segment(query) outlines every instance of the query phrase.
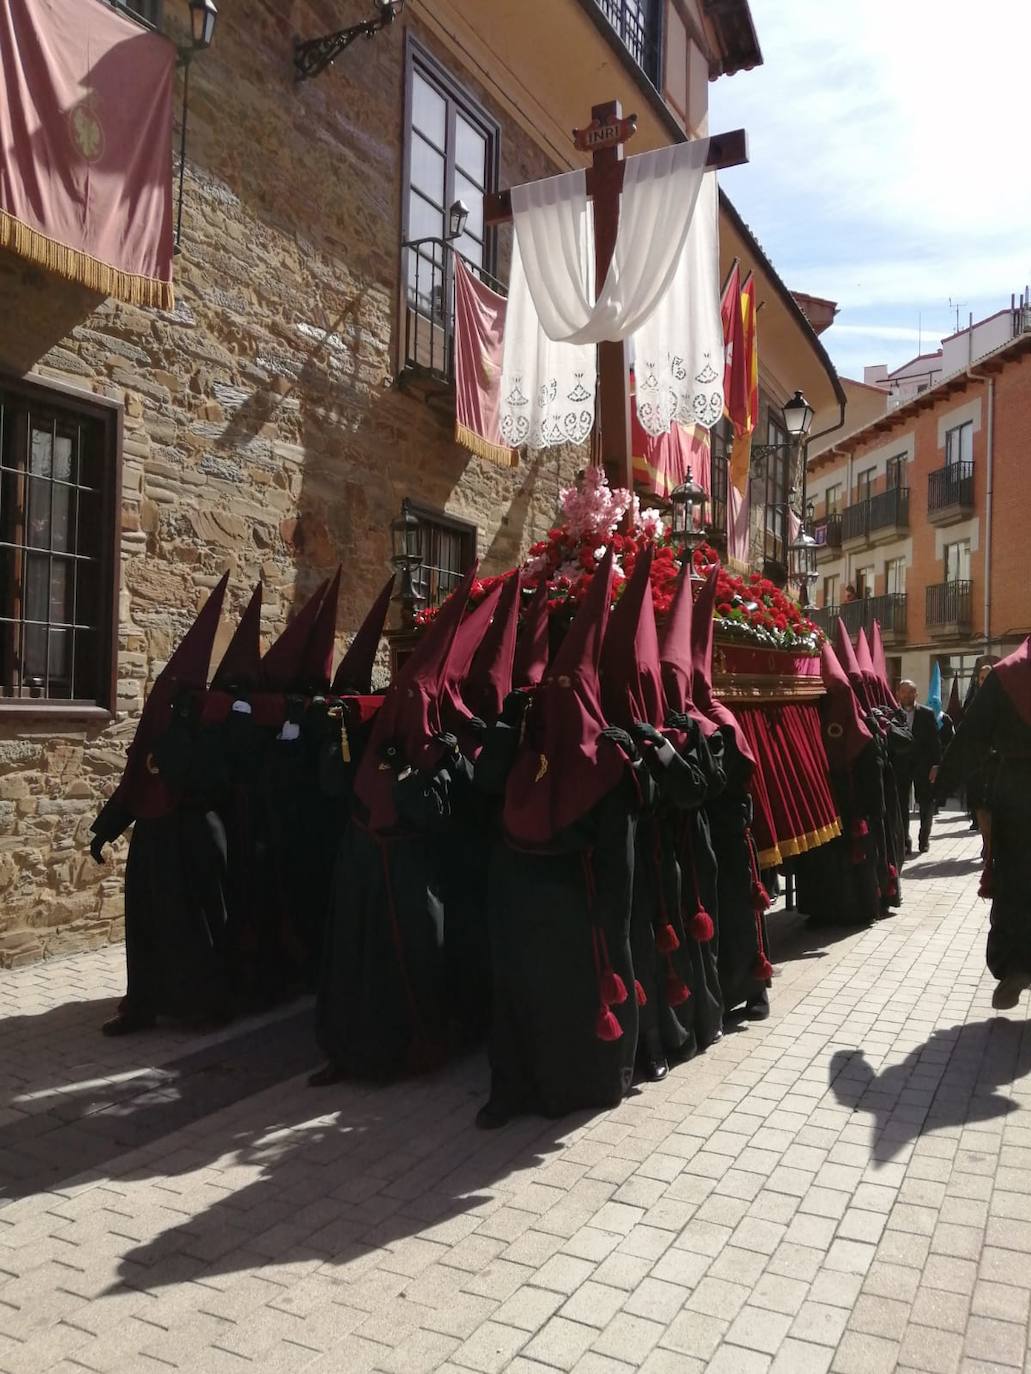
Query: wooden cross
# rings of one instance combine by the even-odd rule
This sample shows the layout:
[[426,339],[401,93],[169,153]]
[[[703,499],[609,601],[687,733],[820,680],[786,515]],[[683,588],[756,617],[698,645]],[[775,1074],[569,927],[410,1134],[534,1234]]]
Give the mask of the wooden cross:
[[[637,115],[623,116],[620,101],[612,101],[592,107],[592,124],[574,131],[574,146],[579,150],[592,152],[592,164],[586,172],[587,193],[592,199],[595,248],[595,295],[601,294],[614,251],[619,223],[619,202],[625,169],[623,146],[636,131]],[[621,342],[605,342],[598,345],[599,422],[602,458],[610,484],[633,490],[630,412],[629,377],[625,344]],[[742,164],[748,161],[746,131],[738,130],[711,137],[706,167],[713,170]],[[485,223],[492,226],[512,221],[511,193],[504,191],[484,196]]]

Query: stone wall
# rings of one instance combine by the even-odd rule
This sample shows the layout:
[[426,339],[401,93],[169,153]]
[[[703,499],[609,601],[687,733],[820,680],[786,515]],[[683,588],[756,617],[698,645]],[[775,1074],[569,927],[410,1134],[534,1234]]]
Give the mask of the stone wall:
[[[142,310],[98,299],[0,255],[0,374],[29,371],[114,398],[125,406],[117,720],[100,729],[18,720],[0,712],[0,967],[120,937],[122,841],[107,868],[96,868],[85,851],[91,819],[118,779],[144,692],[212,585],[227,568],[232,578],[219,652],[259,575],[266,586],[263,631],[278,633],[294,606],[341,560],[345,566],[339,621],[341,648],[385,578],[390,524],[405,493],[476,523],[487,571],[509,566],[551,523],[559,491],[586,455],[553,450],[511,471],[492,466],[454,446],[451,421],[396,386],[398,321],[404,41],[400,26],[350,50],[319,79],[295,85],[291,58],[296,6],[239,0],[221,9],[215,46],[192,64],[183,252],[177,259],[177,306],[173,314]],[[507,185],[553,171],[545,157],[446,53],[442,62],[479,95],[502,123],[501,181]],[[304,7],[304,28],[332,27],[331,15]]]

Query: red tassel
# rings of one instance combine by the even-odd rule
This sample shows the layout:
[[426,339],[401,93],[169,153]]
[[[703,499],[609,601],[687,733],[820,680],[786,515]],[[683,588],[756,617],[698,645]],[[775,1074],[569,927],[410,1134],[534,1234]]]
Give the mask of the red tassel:
[[656,937],[656,945],[658,952],[665,955],[673,952],[680,947],[680,942],[676,932],[672,925],[668,922],[659,928]]
[[648,1000],[644,988],[638,979],[634,981],[636,1004],[640,1007],[647,1005]]
[[678,1006],[687,1001],[691,994],[689,989],[672,970],[666,977],[666,993],[667,1001],[670,1006]]
[[620,975],[610,968],[603,971],[601,979],[601,998],[608,1005],[620,1005],[627,1001],[627,992],[626,987]]
[[700,908],[692,917],[690,923],[690,932],[693,938],[699,943],[707,943],[713,939],[715,932],[714,922],[708,912]]
[[757,880],[753,883],[752,893],[753,899],[758,907],[759,906],[763,911],[771,907],[772,901],[767,890],[761,881]]
[[891,864],[888,869],[889,875],[892,879],[896,879],[898,875],[898,870],[895,865]]
[[869,826],[865,819],[860,819],[853,823],[852,832],[853,836],[859,838],[867,836],[869,832]]
[[757,979],[764,982],[772,979],[774,970],[772,965],[764,953],[760,952],[757,959],[753,972],[753,976]]
[[597,1038],[604,1042],[616,1041],[622,1037],[623,1032],[618,1020],[608,1007],[602,1007],[599,1011],[596,1021],[595,1032]]

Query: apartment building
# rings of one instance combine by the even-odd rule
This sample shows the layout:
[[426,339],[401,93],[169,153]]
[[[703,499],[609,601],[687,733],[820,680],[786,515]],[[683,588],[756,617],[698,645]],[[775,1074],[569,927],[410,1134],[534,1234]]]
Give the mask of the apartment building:
[[818,620],[829,633],[840,616],[853,636],[878,619],[895,676],[912,678],[925,693],[934,662],[940,663],[947,694],[955,677],[964,692],[981,654],[1005,654],[1031,630],[1031,595],[1026,554],[1031,495],[1026,458],[1031,443],[1031,333],[1023,329],[978,360],[854,431],[809,461],[809,494],[814,504],[818,562],[815,596]]

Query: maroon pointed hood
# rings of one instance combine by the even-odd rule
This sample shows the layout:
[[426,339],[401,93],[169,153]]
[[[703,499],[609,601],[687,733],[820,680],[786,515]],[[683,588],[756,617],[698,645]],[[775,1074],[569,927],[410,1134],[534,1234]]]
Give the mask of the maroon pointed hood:
[[875,669],[871,649],[864,628],[860,627],[857,638],[856,653],[856,659],[868,690],[871,699],[885,705],[887,704],[887,694]]
[[455,637],[462,620],[477,567],[475,562],[424,632],[385,695],[384,704],[378,713],[355,780],[355,793],[367,810],[369,828],[378,832],[394,828],[398,820],[393,797],[395,775],[380,755],[386,745],[396,748],[404,762],[419,771],[435,768],[443,752],[435,737],[441,733],[440,700]]
[[837,636],[836,655],[853,688],[864,711],[868,711],[877,703],[877,699],[872,696],[858,660],[844,621],[839,618],[837,622]]
[[373,672],[394,589],[395,575],[391,574],[354,637],[335,673],[332,684],[332,690],[335,694],[364,696],[371,694]]
[[512,689],[522,587],[522,574],[517,568],[504,582],[501,596],[491,623],[476,652],[462,688],[463,700],[473,714],[490,724],[497,720],[506,697]]
[[538,686],[545,672],[549,659],[549,590],[547,579],[542,575],[525,615],[522,627],[518,633],[512,679],[513,688],[517,689]]
[[712,663],[714,636],[714,612],[718,572],[717,565],[702,586],[693,606],[692,638],[694,654],[693,696],[698,708],[718,725],[732,731],[739,754],[755,766],[756,759],[740,725],[730,709],[715,699],[712,693]]
[[440,696],[440,713],[443,730],[456,734],[461,749],[469,758],[478,753],[480,741],[470,732],[469,723],[473,713],[464,701],[462,689],[471,668],[474,657],[488,631],[504,588],[500,582],[464,619],[456,632]]
[[826,693],[821,705],[824,744],[830,766],[834,771],[843,771],[849,768],[866,745],[874,738],[862,719],[862,712],[849,679],[830,645],[825,642],[821,655],[821,674]]
[[304,651],[298,685],[304,695],[322,695],[329,691],[335,647],[337,614],[342,567],[338,566],[337,572],[325,593],[313,622]]
[[260,628],[263,588],[260,580],[254,590],[227,648],[211,681],[211,691],[243,693],[254,689],[259,681],[261,666]]
[[1031,636],[1012,653],[995,664],[992,670],[992,676],[997,678],[1000,685],[1024,723],[1031,725]]
[[609,612],[613,575],[613,553],[611,547],[595,574],[561,646],[536,691],[526,714],[524,737],[505,790],[504,827],[515,845],[542,846],[583,816],[617,786],[627,769],[627,760],[616,744],[598,738],[607,724],[601,702],[599,667]]
[[117,790],[118,799],[137,819],[154,819],[167,814],[178,804],[179,795],[165,783],[156,769],[151,756],[152,747],[170,726],[174,704],[184,692],[199,695],[205,693],[211,657],[229,577],[228,571],[211,592],[192,625],[156,679],[144,704],[133,741],[129,748],[124,773]]
[[261,664],[261,687],[265,691],[283,693],[295,691],[304,669],[308,642],[328,585],[328,581],[323,581],[309,599],[293,617],[277,640],[266,651]]
[[654,550],[650,545],[637,559],[633,572],[610,616],[603,645],[601,669],[602,699],[608,722],[626,729],[639,720],[661,729],[665,726],[666,706],[650,576]]
[[[660,650],[664,687],[668,708],[680,714],[690,715],[698,723],[701,734],[706,737],[714,733],[719,726],[700,710],[694,700],[694,652],[693,639],[694,585],[690,576],[690,566],[685,562],[679,575],[672,604],[664,626]],[[687,737],[681,731],[672,736],[674,743],[683,743]]]
[[869,644],[874,670],[881,686],[886,703],[897,709],[898,703],[893,691],[888,670],[880,623],[876,618],[873,622]]

